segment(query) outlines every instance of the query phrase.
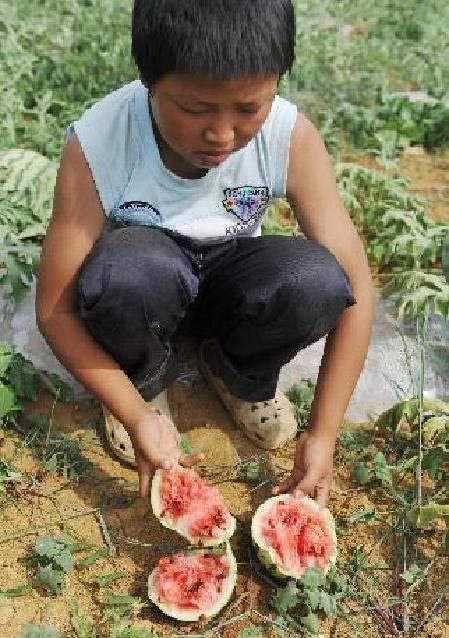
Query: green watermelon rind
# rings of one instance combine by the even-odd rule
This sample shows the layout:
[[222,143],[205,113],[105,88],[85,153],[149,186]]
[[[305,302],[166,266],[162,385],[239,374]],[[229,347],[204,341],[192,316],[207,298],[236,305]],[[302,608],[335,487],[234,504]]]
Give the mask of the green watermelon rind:
[[259,506],[253,517],[251,527],[251,533],[252,541],[261,564],[266,568],[271,575],[280,580],[291,579],[300,580],[308,569],[307,566],[299,573],[286,570],[280,564],[275,550],[264,543],[259,532],[262,517],[267,511],[273,507],[276,502],[290,500],[302,503],[323,519],[330,534],[334,549],[328,564],[323,571],[326,575],[331,567],[336,562],[337,556],[337,541],[334,518],[329,510],[321,506],[314,500],[306,496],[296,497],[290,494],[282,494],[282,495],[271,497]]
[[[156,566],[148,577],[148,596],[150,600],[154,604],[166,615],[177,620],[185,622],[195,622],[204,619],[210,619],[217,615],[229,602],[233,593],[237,579],[237,562],[230,546],[226,541],[226,555],[229,559],[230,569],[226,588],[216,604],[211,608],[207,610],[180,610],[159,601],[155,591],[154,582],[158,568]],[[200,552],[207,555],[207,549],[203,550],[196,550],[195,553]]]
[[190,545],[204,547],[212,547],[217,546],[230,539],[233,535],[236,529],[236,520],[231,514],[228,526],[218,538],[205,539],[200,537],[194,537],[187,534],[175,524],[163,515],[160,496],[160,489],[163,470],[159,469],[155,471],[152,482],[151,495],[151,502],[153,513],[164,527],[177,533],[188,541]]

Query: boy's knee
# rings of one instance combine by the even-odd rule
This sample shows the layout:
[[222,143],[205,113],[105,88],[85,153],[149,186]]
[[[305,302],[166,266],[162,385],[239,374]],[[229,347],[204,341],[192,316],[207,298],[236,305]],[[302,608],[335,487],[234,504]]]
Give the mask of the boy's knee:
[[289,325],[292,331],[298,330],[301,335],[307,334],[310,338],[314,340],[324,335],[334,328],[338,319],[345,309],[355,303],[350,282],[344,270],[335,257],[329,250],[317,242],[307,239],[307,245],[299,247],[296,263],[290,258],[290,264],[295,263],[282,278],[281,284],[276,293],[277,307],[284,322]]
[[198,283],[186,260],[174,242],[161,232],[153,229],[138,227],[130,227],[112,231],[98,242],[86,260],[79,275],[78,286],[81,316],[99,312],[119,313],[124,316],[141,308],[146,312],[165,305],[183,305],[192,302],[197,293]]
[[294,296],[300,305],[309,304],[313,307],[328,308],[334,306],[339,306],[343,309],[354,303],[352,288],[347,274],[334,255],[323,245],[313,240],[307,240],[307,258],[298,260],[298,269],[294,276],[289,277],[284,284],[287,293]]
[[324,246],[313,241],[315,258],[311,265],[309,276],[307,279],[308,294],[313,298],[320,301],[324,308],[337,305],[343,309],[354,303],[354,299],[351,284],[345,271],[334,255]]

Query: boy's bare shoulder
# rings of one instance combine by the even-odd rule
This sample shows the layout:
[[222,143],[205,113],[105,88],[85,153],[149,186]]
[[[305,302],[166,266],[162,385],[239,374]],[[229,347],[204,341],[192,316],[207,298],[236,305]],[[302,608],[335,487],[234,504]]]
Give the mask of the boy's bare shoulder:
[[63,312],[73,313],[76,306],[76,277],[82,264],[100,235],[105,222],[105,215],[88,165],[76,135],[72,135],[63,152],[57,177],[52,219],[45,238],[39,271],[36,304],[36,317],[41,326],[56,313]]
[[90,219],[91,222],[95,221],[102,226],[105,220],[105,214],[92,175],[91,171],[76,134],[73,133],[63,150],[56,184],[53,217],[55,219],[65,219],[74,222]]
[[307,153],[317,146],[322,150],[325,150],[325,146],[320,134],[315,126],[311,121],[304,113],[298,111],[296,121],[292,131],[291,143],[290,148],[291,153]]
[[299,204],[304,198],[322,200],[323,188],[327,191],[327,197],[334,199],[337,190],[336,185],[335,174],[331,160],[320,134],[312,122],[303,113],[299,112],[291,134],[287,178],[287,198],[294,204]]

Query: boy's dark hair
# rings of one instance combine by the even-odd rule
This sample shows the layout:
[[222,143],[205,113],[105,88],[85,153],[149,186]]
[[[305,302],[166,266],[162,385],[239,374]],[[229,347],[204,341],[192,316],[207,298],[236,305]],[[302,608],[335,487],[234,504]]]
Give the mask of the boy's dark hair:
[[293,65],[295,38],[295,18],[292,0],[135,0],[134,5],[132,29],[132,53],[142,78],[149,86],[153,86],[166,75],[173,73],[185,73],[223,80],[241,76],[284,74]]

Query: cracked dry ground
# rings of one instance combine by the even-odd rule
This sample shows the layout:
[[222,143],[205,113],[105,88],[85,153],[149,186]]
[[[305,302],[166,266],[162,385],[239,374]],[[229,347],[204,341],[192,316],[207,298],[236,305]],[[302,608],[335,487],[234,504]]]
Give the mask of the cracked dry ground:
[[[180,545],[180,538],[161,526],[152,515],[149,501],[140,499],[136,493],[136,473],[110,457],[95,429],[99,422],[100,410],[90,402],[54,406],[51,399],[44,396],[27,411],[53,414],[55,431],[66,433],[79,441],[85,457],[93,463],[93,471],[73,483],[49,474],[17,500],[5,500],[0,523],[0,591],[31,582],[32,572],[21,561],[31,548],[37,535],[54,535],[67,534],[80,541],[86,541],[97,547],[104,547],[105,543],[99,520],[90,509],[100,507],[116,551],[116,556],[105,558],[88,568],[69,573],[63,595],[52,597],[36,587],[25,597],[0,601],[0,637],[5,638],[20,638],[22,625],[30,622],[51,624],[64,631],[70,628],[69,601],[76,599],[86,616],[99,622],[102,592],[92,582],[94,577],[116,571],[127,573],[125,577],[112,584],[113,593],[139,596],[146,601],[146,579],[159,556],[163,555],[162,544]],[[266,453],[256,448],[233,426],[217,398],[202,383],[192,387],[178,383],[170,391],[170,401],[175,422],[194,447],[205,452],[208,466],[202,472],[209,482],[216,484],[231,511],[238,519],[238,531],[231,542],[239,563],[239,576],[234,600],[239,603],[223,614],[233,617],[252,609],[266,616],[274,615],[268,604],[272,590],[250,559],[249,526],[252,513],[269,494],[269,485],[258,488],[235,476],[235,463],[263,452],[268,468],[290,468],[292,464],[293,444],[275,453]],[[381,516],[383,511],[385,524],[355,524],[338,540],[341,560],[346,561],[356,546],[361,546],[371,562],[392,564],[393,556],[392,543],[381,535],[388,530],[387,504],[372,491],[358,487],[349,479],[352,464],[349,451],[337,453],[335,477],[329,507],[337,518],[374,507]],[[371,615],[350,602],[343,607],[348,619],[326,620],[322,622],[321,635],[346,637],[359,635],[374,638],[385,636]],[[0,457],[14,459],[15,468],[29,477],[38,475],[40,464],[21,444],[21,439],[6,432],[1,444]],[[133,623],[133,627],[153,630],[156,636],[189,634],[187,627],[167,619],[149,603]],[[447,560],[431,570],[411,612],[421,618],[431,604],[432,594],[449,585]],[[419,638],[449,638],[449,614],[446,610],[425,627]],[[384,585],[373,588],[368,575],[363,586],[381,601],[391,595],[392,572],[387,570],[380,574]],[[220,635],[226,638],[237,637],[242,629],[252,624],[248,619],[222,626]],[[436,549],[430,537],[422,546],[423,556],[431,556]],[[253,614],[253,624],[262,624],[259,616]],[[202,630],[196,625],[190,632]],[[360,633],[350,627],[355,624]]]

